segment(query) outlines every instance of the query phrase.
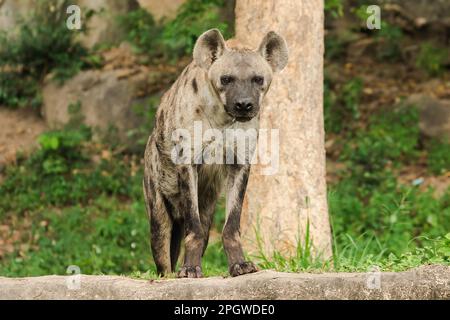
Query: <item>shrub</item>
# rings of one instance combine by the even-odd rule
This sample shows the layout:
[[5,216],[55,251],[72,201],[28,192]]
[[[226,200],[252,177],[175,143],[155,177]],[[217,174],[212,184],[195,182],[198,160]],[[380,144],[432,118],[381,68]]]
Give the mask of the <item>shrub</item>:
[[213,28],[218,28],[223,34],[226,39],[230,36],[229,27],[220,15],[220,8],[224,6],[225,0],[189,0],[181,6],[175,19],[170,21],[165,25],[162,36],[162,44],[171,52],[178,56],[184,55],[192,53],[196,41],[198,36],[207,30]]
[[[19,24],[17,33],[9,34],[0,32],[0,104],[12,107],[23,106],[29,104],[39,105],[39,100],[35,98],[39,95],[38,86],[47,73],[54,71],[57,79],[63,80],[73,75],[82,68],[92,65],[93,60],[88,58],[88,52],[76,39],[77,33],[66,28],[66,9],[70,3],[66,0],[59,0],[55,1],[45,0],[37,2],[35,11],[26,19],[22,19]],[[86,11],[85,21],[92,15],[92,11]]]
[[428,168],[432,173],[437,174],[442,174],[446,172],[450,171],[450,143],[445,141],[433,140],[428,147]]
[[[374,30],[371,32],[375,32],[377,43],[377,50],[376,55],[378,59],[383,61],[388,60],[395,61],[400,59],[402,54],[401,49],[401,41],[403,37],[402,29],[382,19],[379,30]],[[367,12],[368,4],[363,4],[354,10],[355,15],[359,18],[362,24],[366,25],[366,22],[369,16]],[[360,2],[366,2],[365,0]]]
[[160,39],[163,27],[156,23],[152,15],[147,10],[140,8],[119,17],[119,22],[126,31],[126,39],[133,44],[139,53],[143,53],[152,56],[161,56],[164,54],[162,48],[160,46]]
[[325,126],[326,130],[334,133],[338,133],[345,129],[348,129],[360,118],[359,103],[363,87],[362,79],[355,78],[345,83],[338,97],[331,91],[331,84],[326,79],[325,84],[324,108]]
[[419,140],[418,113],[416,108],[405,106],[390,112],[383,112],[372,117],[367,129],[357,131],[355,136],[350,143],[346,144],[341,157],[351,163],[350,169],[354,177],[360,178],[359,182],[363,185],[376,185],[385,178],[383,176],[388,165],[398,166],[401,163],[408,163],[417,156],[417,148]]
[[333,223],[333,232],[337,238],[335,240],[338,246],[342,248],[350,244],[355,239],[359,239],[360,243],[373,239],[377,241],[371,241],[365,251],[375,253],[382,252],[382,256],[386,257],[391,253],[399,255],[415,247],[423,247],[431,244],[427,239],[439,237],[446,234],[450,227],[450,217],[449,196],[448,192],[439,198],[436,198],[431,189],[426,192],[421,192],[415,187],[397,185],[394,180],[387,180],[379,187],[368,192],[361,192],[361,186],[350,177],[330,187],[329,199],[330,213]]
[[195,44],[197,37],[206,30],[212,28],[217,28],[221,30],[226,38],[230,35],[230,31],[229,27],[219,12],[226,3],[222,0],[209,0],[205,1],[197,0],[188,0],[179,9],[175,18],[171,20],[156,22],[150,14],[141,8],[137,10],[120,17],[120,21],[126,32],[127,40],[135,46],[138,52],[146,54],[151,60],[161,58],[173,61],[178,58],[191,53]]
[[5,213],[22,213],[26,211],[53,206],[79,205],[87,203],[91,199],[103,194],[127,197],[140,197],[141,190],[138,176],[132,159],[126,160],[112,157],[112,151],[105,147],[92,149],[90,129],[83,126],[78,129],[69,129],[45,133],[39,137],[40,149],[34,153],[27,159],[19,159],[18,165],[7,168],[6,173],[6,178],[0,186],[0,209]]
[[445,64],[448,58],[449,52],[447,49],[438,48],[427,42],[422,44],[421,44],[419,53],[416,60],[416,66],[425,71],[428,75],[433,76],[438,76],[442,74],[445,68]]

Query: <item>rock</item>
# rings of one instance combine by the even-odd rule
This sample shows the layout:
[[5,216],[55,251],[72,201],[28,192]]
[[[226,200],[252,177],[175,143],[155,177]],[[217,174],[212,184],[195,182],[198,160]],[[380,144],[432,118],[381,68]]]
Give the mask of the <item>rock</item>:
[[14,29],[15,26],[19,17],[26,14],[28,9],[32,6],[32,0],[0,0],[0,30],[4,31],[4,30],[8,31]]
[[88,25],[88,34],[81,36],[81,41],[86,47],[91,48],[99,44],[117,44],[123,36],[123,31],[118,22],[118,16],[125,14],[131,10],[140,7],[136,0],[78,0],[77,2],[82,8],[95,10],[99,12],[98,14],[94,15]]
[[419,94],[414,94],[407,99],[405,103],[408,105],[415,105],[419,110],[419,126],[422,133],[426,136],[434,138],[450,139],[450,100],[437,99],[427,95]]
[[164,17],[169,18],[174,18],[178,9],[186,0],[162,0],[158,1],[152,0],[138,0],[140,6],[144,8],[153,15],[156,20],[158,20]]
[[224,300],[241,300],[291,299],[302,300],[325,299],[356,299],[450,299],[450,266],[422,266],[406,272],[399,272],[335,273],[312,274],[306,273],[285,273],[270,271],[263,271],[234,278],[222,278],[218,277],[199,279],[137,280],[116,276],[79,276],[79,282],[67,276],[51,276],[15,279],[7,278],[0,278],[0,300],[49,299],[140,299],[155,300],[159,299],[178,300],[197,300],[201,299]]
[[85,124],[94,128],[97,133],[96,138],[100,136],[112,127],[116,129],[117,137],[122,142],[127,141],[127,131],[136,128],[143,123],[144,119],[133,111],[133,106],[145,104],[145,92],[148,81],[148,74],[142,66],[134,69],[91,70],[81,72],[61,86],[51,79],[46,79],[43,90],[43,102],[42,113],[48,125],[52,128],[58,128],[69,122],[71,115],[68,109],[69,105],[80,104],[80,109],[77,115],[82,117]]

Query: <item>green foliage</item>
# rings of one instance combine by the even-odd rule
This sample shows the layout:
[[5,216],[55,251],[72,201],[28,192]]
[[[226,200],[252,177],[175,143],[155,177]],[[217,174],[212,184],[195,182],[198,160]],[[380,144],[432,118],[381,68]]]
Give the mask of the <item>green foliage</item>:
[[[341,158],[346,161],[346,169],[340,173],[341,177],[339,181],[329,187],[329,205],[332,222],[334,245],[334,269],[342,271],[364,271],[375,264],[386,270],[401,270],[427,263],[450,263],[448,257],[443,254],[441,237],[450,231],[450,189],[438,199],[431,188],[425,192],[420,191],[418,187],[399,185],[394,172],[403,165],[411,163],[415,160],[420,152],[418,118],[418,111],[415,107],[402,106],[393,110],[385,110],[371,116],[367,126],[357,129],[354,133],[341,136],[343,148]],[[445,147],[439,143],[434,146],[435,151],[429,151],[429,167],[434,158],[443,160],[436,160],[436,168],[445,168]]]
[[153,56],[160,56],[164,55],[164,49],[160,45],[160,39],[163,28],[162,26],[156,23],[152,15],[146,10],[141,8],[130,12],[125,15],[119,17],[119,22],[126,32],[126,39],[133,44],[139,53],[144,53]]
[[326,78],[325,83],[324,109],[325,127],[327,132],[332,132],[336,133],[340,132],[344,129],[349,129],[360,118],[359,103],[363,87],[362,79],[355,78],[345,83],[343,87],[341,93],[338,98],[331,90],[331,83]]
[[[48,132],[39,137],[40,149],[27,159],[19,159],[18,165],[7,168],[7,177],[0,187],[0,215],[8,213],[21,213],[51,206],[59,206],[80,205],[88,203],[93,197],[97,197],[103,194],[130,197],[140,193],[140,183],[132,173],[134,167],[131,160],[125,161],[117,158],[105,159],[100,157],[103,152],[109,155],[113,151],[106,149],[91,151],[88,145],[91,135],[91,129],[84,127],[76,129]],[[93,153],[101,154],[94,157]]]
[[396,61],[400,59],[402,54],[401,49],[401,40],[403,37],[403,32],[400,28],[385,21],[381,21],[381,28],[377,34],[379,42],[379,46],[377,50],[377,57],[381,60],[387,60]]
[[[371,32],[375,32],[377,41],[377,50],[376,55],[379,60],[383,61],[385,60],[396,61],[400,59],[402,54],[401,49],[401,41],[403,37],[403,33],[401,28],[394,25],[384,20],[381,20],[380,30],[374,30]],[[364,4],[354,9],[355,16],[360,19],[361,23],[365,26],[366,22],[370,15],[367,11],[368,5]]]
[[[382,257],[387,257],[390,253],[399,254],[406,252],[412,247],[427,244],[426,238],[434,238],[446,234],[450,228],[450,221],[449,192],[438,199],[433,195],[433,191],[421,192],[415,187],[398,186],[394,183],[387,183],[382,187],[370,193],[361,192],[361,186],[357,185],[349,177],[331,188],[329,199],[330,211],[333,218],[333,231],[337,236],[335,240],[339,247],[343,248],[350,245],[354,242],[367,243],[366,251],[380,253]],[[357,241],[352,239],[363,237]]]
[[330,12],[331,14],[334,18],[339,17],[343,15],[343,9],[344,9],[342,0],[325,0],[325,10],[326,12]]
[[159,104],[160,100],[160,95],[155,95],[150,97],[145,104],[138,104],[133,107],[133,111],[143,119],[142,125],[137,128],[131,130],[127,132],[128,137],[136,142],[137,146],[141,150],[145,149],[147,142],[149,134],[152,132],[155,120],[157,108]]
[[[157,278],[149,249],[149,230],[141,189],[142,170],[136,170],[137,162],[129,159],[127,155],[114,155],[114,150],[99,148],[89,141],[92,132],[86,127],[45,133],[39,139],[40,149],[27,159],[19,159],[19,165],[7,168],[5,180],[0,188],[0,216],[3,223],[19,218],[32,224],[19,222],[21,237],[15,251],[0,260],[0,274],[8,276],[34,276],[52,273],[64,274],[68,265],[78,265],[85,274],[129,274],[141,278]],[[443,237],[450,229],[450,191],[436,199],[432,191],[420,192],[417,188],[398,185],[389,170],[379,166],[377,188],[362,183],[358,172],[351,170],[336,184],[330,186],[329,204],[332,221],[334,245],[333,260],[326,261],[312,254],[314,244],[310,241],[309,228],[298,246],[297,255],[288,259],[275,252],[271,257],[260,255],[258,267],[295,272],[306,270],[366,271],[372,266],[377,265],[383,270],[401,270],[427,263],[440,263],[449,264],[449,235]],[[398,153],[386,153],[393,158],[411,154],[414,139],[408,142],[406,135],[392,124],[400,119],[415,118],[404,109],[387,114],[374,120],[372,126],[392,129],[386,134],[401,140],[403,145],[410,145]],[[205,254],[203,264],[205,275],[227,275],[227,263],[222,244],[216,240],[212,240]],[[222,199],[217,209],[214,229],[220,232],[224,217],[224,204]],[[101,160],[92,160],[106,152]],[[410,127],[414,126],[402,124],[398,127]],[[70,108],[76,112],[77,104]],[[387,147],[397,148],[395,144]]]
[[142,201],[124,205],[119,204],[119,200],[114,198],[101,196],[93,199],[93,203],[87,207],[79,205],[60,210],[46,209],[34,211],[28,218],[36,222],[27,232],[23,232],[24,241],[30,245],[22,249],[21,255],[18,250],[4,261],[0,260],[1,275],[12,276],[34,276],[50,274],[65,274],[68,265],[78,265],[82,272],[88,274],[117,274],[151,270],[155,273],[150,257],[148,229],[148,222]]
[[[333,235],[333,259],[326,261],[312,254],[314,247],[309,234],[309,225],[294,257],[288,258],[277,252],[270,256],[259,255],[259,267],[294,272],[307,270],[366,271],[377,265],[382,270],[398,271],[430,263],[450,264],[450,189],[438,196],[432,189],[424,191],[416,186],[399,184],[396,173],[403,165],[413,163],[420,152],[426,155],[428,170],[435,174],[446,174],[450,169],[450,144],[442,141],[419,141],[418,116],[417,109],[405,106],[390,110],[381,110],[367,118],[361,106],[362,80],[355,78],[341,85],[325,82],[325,120],[327,132],[334,133],[345,169],[338,173],[339,180],[329,186],[329,203]],[[157,278],[150,252],[148,222],[142,197],[142,165],[140,158],[124,153],[122,147],[93,143],[91,130],[83,125],[79,113],[81,104],[68,106],[73,118],[64,130],[47,132],[39,137],[39,149],[27,158],[20,156],[16,164],[6,168],[0,190],[0,224],[10,225],[21,235],[14,247],[14,252],[0,258],[0,276],[34,276],[48,274],[65,274],[68,265],[78,265],[85,274],[128,274],[140,278]],[[98,57],[89,55],[73,38],[74,34],[60,26],[65,15],[56,10],[32,20],[32,24],[21,26],[15,38],[3,36],[0,49],[0,102],[11,106],[40,104],[38,85],[42,78],[51,71],[63,80],[81,68],[99,63]],[[121,18],[128,40],[152,59],[175,59],[191,52],[197,36],[208,28],[219,27],[228,38],[230,30],[219,14],[225,0],[190,0],[181,7],[177,17],[169,21],[156,21],[144,10],[134,11]],[[204,274],[208,275],[227,274],[227,260],[216,232],[221,232],[225,217],[225,206],[222,198],[217,207],[210,243],[203,259]],[[376,32],[378,58],[395,60],[401,56],[402,31],[382,21],[382,29]],[[415,64],[432,75],[439,75],[445,66],[445,57],[440,49],[424,43]],[[149,107],[135,106],[134,111],[146,119],[144,126],[129,132],[130,139],[138,142],[139,150],[143,148],[153,123],[159,96],[154,96],[148,103]],[[327,38],[327,58],[339,58],[353,35],[341,35],[341,38]],[[336,17],[343,12],[341,0],[326,0],[326,10]],[[367,1],[359,0],[358,5],[366,5]]]
[[445,63],[447,62],[449,54],[449,50],[433,46],[431,43],[427,42],[421,44],[419,53],[416,60],[416,66],[425,71],[430,76],[439,76],[444,72],[445,68]]
[[[22,106],[30,104],[39,105],[38,83],[50,72],[54,72],[57,79],[62,80],[72,76],[82,68],[92,65],[96,60],[88,57],[88,52],[76,39],[77,33],[66,28],[66,8],[70,3],[66,0],[51,1],[46,0],[38,2],[36,9],[30,16],[20,22],[17,32],[10,34],[0,32],[0,105],[13,107]],[[84,22],[92,15],[92,11],[86,11]]]
[[176,18],[165,25],[162,37],[162,43],[169,51],[174,53],[179,56],[190,54],[193,50],[197,37],[210,28],[216,28],[222,31],[225,38],[230,37],[228,25],[221,18],[219,9],[224,6],[225,0],[189,0],[180,7]]
[[404,106],[390,112],[384,112],[373,116],[367,128],[357,131],[352,139],[347,142],[341,155],[342,159],[347,161],[349,165],[349,171],[353,177],[358,179],[357,183],[365,187],[373,187],[378,185],[387,179],[389,170],[385,170],[392,166],[397,166],[401,163],[407,163],[417,156],[417,147],[419,140],[418,113],[416,108]]
[[330,263],[322,258],[320,253],[317,255],[313,253],[314,247],[310,233],[310,223],[307,221],[303,239],[298,239],[295,256],[287,258],[284,255],[277,251],[273,252],[272,256],[268,256],[263,252],[261,238],[259,234],[257,234],[257,239],[259,250],[259,252],[256,257],[257,261],[259,261],[259,266],[264,269],[274,269],[280,271],[296,272],[323,269],[330,269]]
[[217,28],[222,31],[225,37],[230,37],[230,30],[228,25],[224,20],[220,13],[221,8],[225,5],[225,1],[221,0],[189,0],[182,5],[179,9],[177,15],[174,19],[167,21],[156,22],[150,14],[142,9],[131,12],[120,18],[120,21],[126,32],[127,36],[127,40],[135,46],[138,52],[147,54],[151,59],[160,58],[173,60],[191,53],[195,44],[197,37],[205,31],[211,28]]
[[29,76],[21,75],[20,72],[12,71],[1,71],[1,65],[0,67],[0,106],[5,106],[13,108],[20,106],[30,105],[33,107],[39,107],[42,103],[39,91],[38,82],[33,77]]
[[442,174],[446,172],[450,171],[450,143],[444,141],[434,140],[429,144],[428,155],[428,168],[432,173],[437,174]]
[[325,38],[325,58],[328,60],[337,60],[343,56],[345,52],[346,42],[342,39],[336,36],[332,36],[328,35]]

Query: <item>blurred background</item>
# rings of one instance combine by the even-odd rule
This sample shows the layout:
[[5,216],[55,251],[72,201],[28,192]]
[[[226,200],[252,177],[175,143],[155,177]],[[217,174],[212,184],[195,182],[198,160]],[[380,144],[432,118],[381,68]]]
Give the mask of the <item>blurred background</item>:
[[[0,276],[32,276],[65,273],[68,265],[78,265],[84,274],[123,274],[139,277],[155,277],[150,250],[148,221],[142,197],[143,152],[160,98],[189,62],[196,37],[209,28],[218,27],[227,38],[233,37],[235,1],[219,0],[114,0],[76,1],[81,9],[82,30],[68,30],[66,8],[73,3],[65,0],[0,0]],[[291,260],[277,256],[260,258],[259,267],[288,271],[367,271],[374,265],[383,270],[401,270],[429,263],[450,263],[450,59],[449,48],[450,26],[450,0],[419,1],[407,0],[325,0],[325,59],[324,112],[326,135],[328,194],[333,237],[333,260],[319,261],[303,249]],[[210,242],[204,261],[205,275],[227,274],[227,262],[219,239],[224,219],[223,200],[218,207]],[[367,5],[381,6],[381,30],[367,30]]]

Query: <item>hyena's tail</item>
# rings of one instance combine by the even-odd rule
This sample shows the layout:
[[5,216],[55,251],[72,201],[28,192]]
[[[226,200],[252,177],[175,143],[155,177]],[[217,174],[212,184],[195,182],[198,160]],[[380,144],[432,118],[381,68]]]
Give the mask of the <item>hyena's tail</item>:
[[180,252],[181,243],[184,236],[184,226],[182,221],[175,221],[173,224],[171,236],[170,251],[171,264],[171,268],[172,272],[175,272],[176,266]]

